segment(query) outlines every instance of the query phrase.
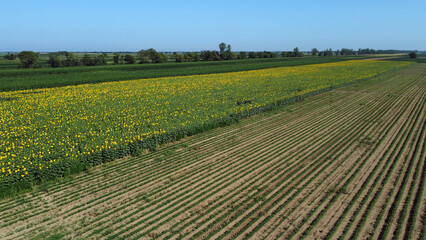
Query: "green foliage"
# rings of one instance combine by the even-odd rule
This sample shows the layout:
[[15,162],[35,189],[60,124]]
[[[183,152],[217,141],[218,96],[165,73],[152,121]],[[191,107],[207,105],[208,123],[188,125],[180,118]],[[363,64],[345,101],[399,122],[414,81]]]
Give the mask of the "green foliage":
[[330,48],[331,49],[327,49],[325,50],[320,52],[319,55],[320,56],[333,56],[334,53],[332,49]]
[[312,56],[317,56],[319,51],[318,50],[317,48],[313,48],[311,51]]
[[298,47],[294,48],[294,49],[293,53],[294,51],[294,56],[297,57],[303,57],[304,54],[303,53],[299,51]]
[[220,54],[216,51],[210,51],[206,50],[201,52],[200,57],[202,61],[217,61],[221,60]]
[[133,55],[127,54],[125,54],[123,59],[126,64],[132,64],[136,63],[136,59]]
[[417,58],[417,53],[415,52],[411,52],[408,54],[411,59]]
[[62,65],[67,67],[80,66],[81,64],[77,56],[73,53],[69,52],[66,52],[62,54],[65,55],[66,58],[63,62],[62,60]]
[[239,59],[246,59],[247,57],[247,53],[244,51],[240,51],[240,52],[237,57]]
[[199,74],[217,73],[250,70],[275,67],[303,65],[321,63],[342,61],[357,58],[355,57],[303,58],[298,58],[288,59],[284,58],[268,59],[250,59],[234,61],[223,61],[184,63],[177,64],[173,63],[134,65],[136,62],[135,57],[130,54],[126,54],[123,60],[131,65],[119,65],[84,67],[62,68],[54,68],[32,69],[24,71],[20,70],[0,70],[0,91],[7,91],[23,89],[31,89],[62,86],[125,80],[147,78],[153,78],[171,76],[181,76]]
[[150,61],[147,59],[150,59],[152,63],[164,63],[168,61],[167,57],[165,54],[161,53],[159,53],[155,50],[151,48],[147,50],[140,50],[137,55],[138,55],[139,63],[144,64],[142,63],[147,63]]
[[39,58],[38,54],[31,51],[23,51],[17,54],[21,62],[19,67],[22,68],[29,68],[38,67],[38,58]]
[[114,64],[122,64],[124,60],[123,59],[124,55],[123,57],[122,55],[118,53],[114,53],[113,58]]
[[17,56],[16,54],[8,53],[4,56],[4,59],[10,60],[14,60],[18,57]]
[[190,53],[185,53],[183,56],[183,60],[186,62],[196,62],[200,61],[200,55],[198,53],[194,52],[188,52]]
[[[49,60],[47,62],[50,66],[54,68],[59,67],[68,67],[77,66],[81,65],[81,64],[78,58],[75,54],[68,52],[64,51],[60,51],[60,52],[50,54],[49,56]],[[65,56],[65,60],[64,58]]]
[[220,51],[219,54],[221,60],[232,60],[236,59],[236,55],[231,52],[231,45],[227,45],[223,42],[219,44]]
[[[150,58],[149,53],[147,50],[140,50],[137,54],[137,59],[138,59],[140,64],[148,63],[149,61],[148,59]],[[127,54],[127,55],[131,56],[128,54]],[[127,62],[126,59],[125,61]]]
[[50,66],[56,68],[54,67],[59,67],[63,66],[62,63],[61,59],[60,58],[60,54],[56,53],[57,54],[51,54],[49,57],[48,63]]
[[106,53],[101,53],[103,54],[99,55],[95,58],[95,65],[106,65],[107,63],[107,57],[108,57]]
[[223,53],[224,52],[226,48],[226,44],[223,42],[222,41],[219,45],[220,53]]
[[[339,52],[340,55],[345,56],[354,55],[357,53],[352,49],[343,48],[339,51],[336,52]],[[336,55],[338,55],[337,53]]]
[[94,58],[93,58],[88,54],[84,54],[83,58],[81,60],[82,65],[87,66],[94,66],[96,63]]
[[176,62],[183,62],[184,60],[184,58],[182,54],[177,54],[175,51],[172,55],[172,59]]

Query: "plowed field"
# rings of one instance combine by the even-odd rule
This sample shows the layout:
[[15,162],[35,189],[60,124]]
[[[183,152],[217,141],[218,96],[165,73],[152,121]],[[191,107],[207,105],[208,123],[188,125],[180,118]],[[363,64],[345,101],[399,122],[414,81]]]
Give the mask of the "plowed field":
[[83,239],[282,239],[424,239],[426,218],[425,165],[426,64],[417,64],[384,75],[318,95],[268,113],[260,114],[230,126],[217,129],[193,136],[136,157],[129,157],[105,164],[77,176],[41,186],[35,191],[0,201],[0,239],[45,239],[49,237]]

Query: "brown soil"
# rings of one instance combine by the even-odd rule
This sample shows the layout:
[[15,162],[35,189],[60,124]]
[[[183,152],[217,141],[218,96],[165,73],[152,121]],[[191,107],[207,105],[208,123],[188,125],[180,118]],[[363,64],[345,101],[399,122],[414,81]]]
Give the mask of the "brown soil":
[[[359,237],[377,239],[396,194],[403,183],[402,178],[414,153],[416,142],[421,141],[421,148],[413,163],[422,167],[424,163],[424,138],[420,132],[425,121],[426,64],[417,64],[410,68],[309,98],[302,102],[287,106],[273,113],[261,114],[244,120],[238,124],[209,131],[162,147],[155,152],[147,152],[138,158],[127,157],[99,167],[41,190],[0,201],[0,239],[27,239],[43,233],[60,231],[76,239],[102,239],[113,236],[144,239],[211,238],[244,239],[249,235],[254,239],[297,238],[324,239],[334,230],[333,238],[339,237],[347,230],[346,239],[359,230]],[[401,199],[396,207],[395,220],[390,223],[389,240],[397,228],[402,227],[399,237],[404,236],[408,222],[408,213],[402,219],[402,225],[395,222],[403,212],[403,206],[407,201],[408,212],[414,207],[414,195],[407,199],[410,188],[402,191]],[[404,141],[403,134],[410,128],[409,122],[416,117],[420,118],[407,145],[401,155],[391,153],[400,149],[394,142]],[[413,237],[418,238],[423,230],[422,220],[426,207],[426,198],[423,190],[419,212],[415,219]],[[395,165],[388,182],[382,186],[382,182],[391,165],[385,167],[385,162],[394,160]],[[367,209],[368,203],[381,191],[377,202]],[[414,168],[407,178],[408,184],[412,182],[416,172]],[[367,184],[368,178],[377,165],[378,169]],[[361,200],[369,193],[366,204],[361,205]],[[343,190],[343,185],[349,178],[353,180]],[[413,184],[415,194],[421,183]],[[372,187],[374,179],[378,181],[377,187]],[[370,210],[366,220],[361,217]],[[398,173],[402,175],[397,182]],[[364,225],[357,227],[364,220]]]

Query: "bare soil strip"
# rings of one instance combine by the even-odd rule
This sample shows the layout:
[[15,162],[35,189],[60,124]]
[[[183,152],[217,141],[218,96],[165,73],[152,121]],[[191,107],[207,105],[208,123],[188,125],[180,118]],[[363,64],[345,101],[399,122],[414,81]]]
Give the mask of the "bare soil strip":
[[426,64],[417,64],[410,67],[312,97],[301,102],[243,120],[239,123],[187,138],[136,157],[128,157],[97,167],[86,173],[64,179],[58,183],[42,186],[32,192],[0,201],[0,239],[28,239],[34,237],[41,239],[59,235],[65,238],[86,239],[315,239],[355,238],[412,239],[424,239],[426,210],[425,181]]

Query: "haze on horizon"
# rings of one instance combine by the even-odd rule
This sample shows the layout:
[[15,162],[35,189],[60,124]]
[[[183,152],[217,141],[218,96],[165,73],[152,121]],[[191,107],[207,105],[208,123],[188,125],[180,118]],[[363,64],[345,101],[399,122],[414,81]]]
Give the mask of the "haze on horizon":
[[407,1],[381,0],[372,2],[364,0],[352,2],[327,0],[323,1],[281,1],[277,0],[265,1],[242,0],[228,1],[221,0],[213,1],[202,1],[186,0],[140,1],[132,0],[124,1],[102,0],[83,1],[47,0],[41,1],[18,0],[14,1],[3,1],[0,19],[4,23],[1,29],[0,52],[29,50],[42,52],[47,51],[138,51],[142,49],[154,48],[158,51],[189,51],[216,50],[220,41],[231,45],[233,51],[287,51],[297,47],[304,52],[315,48],[322,49],[361,48],[411,50],[426,50],[426,30],[423,26],[426,22],[426,2],[418,0]]

